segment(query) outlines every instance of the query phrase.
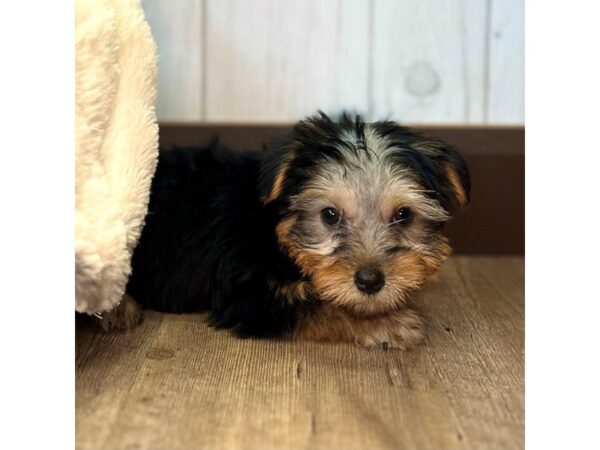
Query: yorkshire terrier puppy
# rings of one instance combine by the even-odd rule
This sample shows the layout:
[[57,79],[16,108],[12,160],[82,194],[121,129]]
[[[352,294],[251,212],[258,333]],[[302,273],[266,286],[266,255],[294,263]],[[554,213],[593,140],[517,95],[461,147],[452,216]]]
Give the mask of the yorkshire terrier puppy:
[[[260,152],[233,152],[217,144],[205,149],[162,150],[152,188],[146,223],[132,260],[132,274],[126,292],[145,308],[178,313],[209,310],[213,326],[231,328],[239,337],[279,337],[354,342],[361,345],[407,348],[423,340],[425,327],[421,316],[409,306],[410,296],[436,271],[451,251],[446,238],[441,233],[443,224],[459,209],[468,204],[470,187],[468,170],[462,157],[450,146],[392,122],[365,123],[345,115],[335,122],[323,113],[299,122],[288,137]],[[136,315],[129,298],[119,308],[129,308],[129,316]]]

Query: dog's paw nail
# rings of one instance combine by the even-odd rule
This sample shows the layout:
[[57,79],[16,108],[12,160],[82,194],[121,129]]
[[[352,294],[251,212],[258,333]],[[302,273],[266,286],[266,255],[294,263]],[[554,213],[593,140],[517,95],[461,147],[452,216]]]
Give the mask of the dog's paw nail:
[[382,347],[384,351],[387,351],[389,348],[389,343],[386,341],[385,340],[382,344]]

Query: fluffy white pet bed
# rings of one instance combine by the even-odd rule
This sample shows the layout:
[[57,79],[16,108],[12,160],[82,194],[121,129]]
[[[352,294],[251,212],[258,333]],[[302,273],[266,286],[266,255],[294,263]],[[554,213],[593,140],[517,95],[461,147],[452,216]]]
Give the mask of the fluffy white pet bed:
[[142,9],[139,0],[76,0],[76,259],[76,311],[94,313],[110,310],[121,300],[130,271],[131,256],[140,234],[147,209],[151,181],[156,167],[158,143],[158,131],[155,112],[157,61],[156,47]]

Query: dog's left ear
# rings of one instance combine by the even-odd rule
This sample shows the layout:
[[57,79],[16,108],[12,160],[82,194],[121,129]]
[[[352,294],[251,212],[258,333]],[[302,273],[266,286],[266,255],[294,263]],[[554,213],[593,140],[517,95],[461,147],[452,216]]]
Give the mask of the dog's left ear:
[[463,158],[454,148],[446,146],[440,159],[446,176],[451,187],[454,206],[462,209],[466,207],[470,200],[470,176],[468,168]]
[[449,212],[453,214],[457,211],[466,207],[470,200],[470,191],[471,187],[469,170],[465,161],[455,148],[449,145],[436,139],[425,138],[412,144],[413,149],[426,158],[427,162],[424,164],[419,164],[423,174],[428,172],[433,175],[426,184],[433,187],[442,206]]
[[447,181],[441,185],[438,194],[440,199],[447,209],[452,213],[463,208],[468,205],[471,195],[471,179],[467,165],[465,161],[455,148],[441,141],[432,139],[428,139],[425,143],[425,152],[436,164],[440,170],[442,177]]

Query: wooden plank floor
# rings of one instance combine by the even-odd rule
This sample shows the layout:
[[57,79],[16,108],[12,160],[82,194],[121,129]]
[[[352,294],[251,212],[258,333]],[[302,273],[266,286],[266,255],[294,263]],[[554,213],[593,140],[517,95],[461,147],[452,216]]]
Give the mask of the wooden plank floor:
[[460,257],[452,257],[444,266],[439,277],[426,288],[418,301],[431,324],[426,344],[410,352],[368,350],[345,344],[244,340],[235,339],[227,331],[216,331],[206,326],[202,315],[167,315],[149,312],[143,324],[129,333],[104,334],[80,319],[76,332],[76,444],[79,449],[288,449],[363,449],[374,448],[405,449],[511,449],[524,447],[524,261],[518,257]]

